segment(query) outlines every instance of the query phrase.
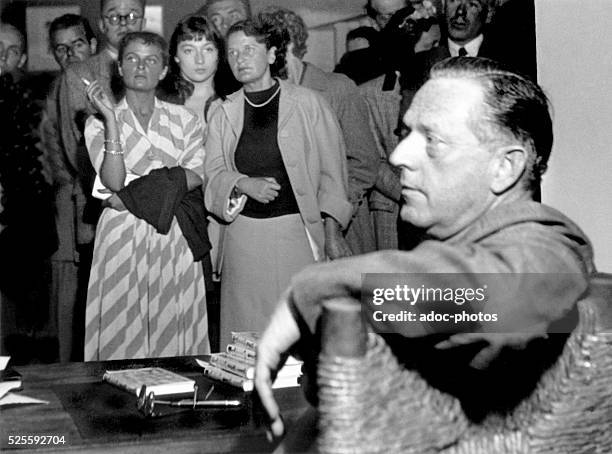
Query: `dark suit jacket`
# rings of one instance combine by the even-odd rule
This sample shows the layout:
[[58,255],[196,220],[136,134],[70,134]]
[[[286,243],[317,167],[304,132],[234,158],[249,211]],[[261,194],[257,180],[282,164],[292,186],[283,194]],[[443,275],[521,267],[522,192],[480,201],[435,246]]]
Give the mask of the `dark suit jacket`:
[[[400,108],[400,121],[410,104],[417,90],[424,84],[428,77],[431,68],[438,62],[451,57],[448,45],[445,41],[444,44],[426,51],[420,52],[415,55],[408,68],[402,68],[400,81],[402,89],[402,98]],[[485,36],[478,53],[478,57],[484,57],[503,62],[503,58],[494,47],[491,41]]]

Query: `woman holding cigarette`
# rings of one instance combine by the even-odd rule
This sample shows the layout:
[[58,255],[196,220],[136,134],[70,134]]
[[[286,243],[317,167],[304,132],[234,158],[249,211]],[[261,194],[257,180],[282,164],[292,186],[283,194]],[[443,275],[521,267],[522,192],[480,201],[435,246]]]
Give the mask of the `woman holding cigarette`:
[[87,119],[85,138],[92,163],[103,185],[109,192],[96,232],[94,255],[88,290],[86,317],[85,360],[96,360],[204,354],[209,352],[205,286],[201,264],[196,262],[208,253],[210,245],[202,229],[204,213],[200,211],[204,150],[202,144],[203,130],[198,117],[183,107],[161,101],[154,96],[159,82],[167,74],[167,46],[160,36],[146,32],[135,32],[124,35],[119,47],[119,71],[125,86],[125,97],[115,106],[106,95],[97,81],[92,81],[87,90],[88,96],[100,115]]

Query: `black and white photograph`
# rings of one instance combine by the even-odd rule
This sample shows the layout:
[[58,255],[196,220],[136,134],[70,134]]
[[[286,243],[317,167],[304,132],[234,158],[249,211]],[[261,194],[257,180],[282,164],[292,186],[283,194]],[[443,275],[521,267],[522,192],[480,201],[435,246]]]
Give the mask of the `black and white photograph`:
[[612,453],[612,181],[609,177],[612,105],[610,96],[612,9],[605,0],[0,0],[0,435],[0,452],[153,453],[238,453],[575,454]]

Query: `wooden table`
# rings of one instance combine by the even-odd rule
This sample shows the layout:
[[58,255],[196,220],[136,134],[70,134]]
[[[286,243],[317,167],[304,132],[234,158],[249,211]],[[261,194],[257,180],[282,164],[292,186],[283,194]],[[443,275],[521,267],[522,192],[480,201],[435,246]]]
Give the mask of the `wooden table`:
[[[257,426],[250,394],[216,382],[212,398],[240,398],[246,405],[240,410],[212,409],[197,411],[178,409],[167,409],[167,416],[146,419],[136,408],[136,397],[101,381],[105,370],[130,367],[161,366],[198,380],[200,398],[214,383],[204,378],[192,357],[158,359],[39,365],[16,367],[23,377],[23,395],[48,401],[49,404],[4,407],[0,408],[0,452],[7,450],[32,451],[114,452],[127,453],[178,453],[271,452],[275,447],[266,440],[263,428]],[[309,407],[300,388],[290,388],[275,391],[286,422],[289,428]],[[25,436],[54,436],[57,443],[9,445],[9,436]]]

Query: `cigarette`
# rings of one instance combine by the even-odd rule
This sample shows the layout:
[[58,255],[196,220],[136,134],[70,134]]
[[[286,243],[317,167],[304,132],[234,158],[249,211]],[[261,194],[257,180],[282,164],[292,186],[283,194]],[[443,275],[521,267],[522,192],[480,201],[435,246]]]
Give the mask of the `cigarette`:
[[90,86],[91,84],[91,82],[86,79],[81,77],[81,80],[86,87]]

